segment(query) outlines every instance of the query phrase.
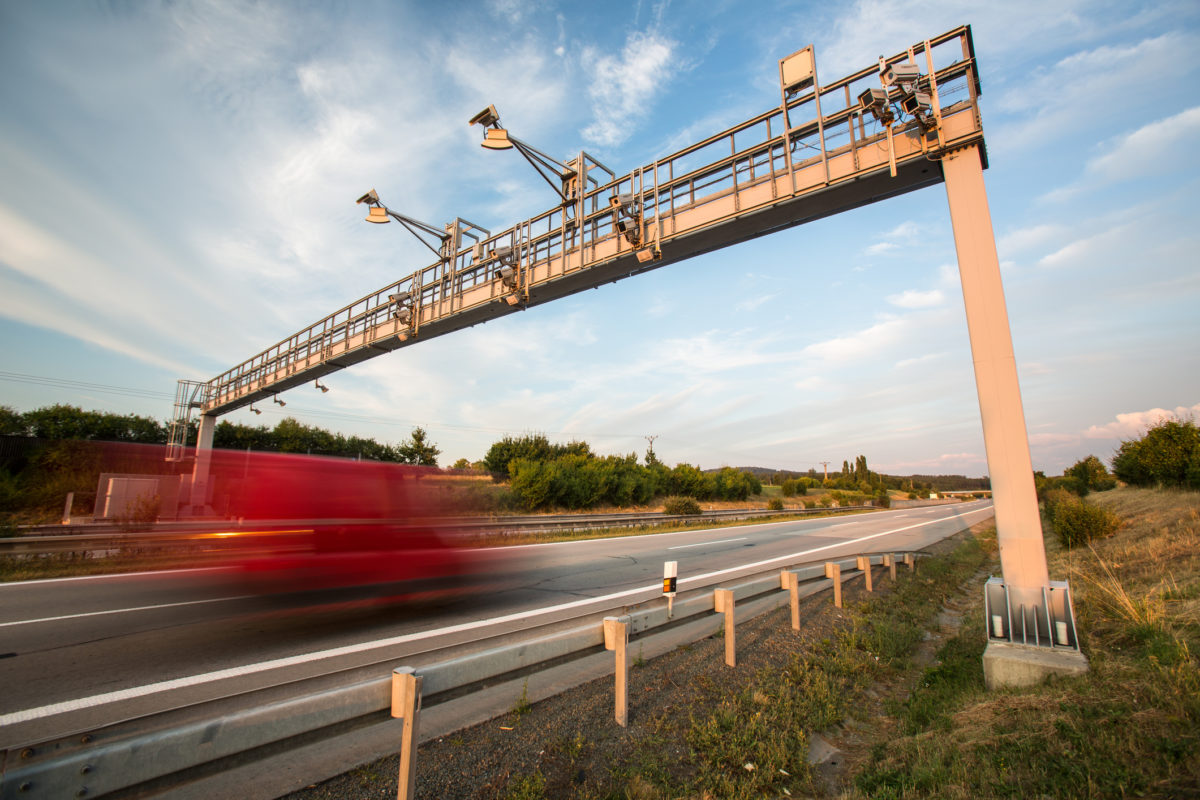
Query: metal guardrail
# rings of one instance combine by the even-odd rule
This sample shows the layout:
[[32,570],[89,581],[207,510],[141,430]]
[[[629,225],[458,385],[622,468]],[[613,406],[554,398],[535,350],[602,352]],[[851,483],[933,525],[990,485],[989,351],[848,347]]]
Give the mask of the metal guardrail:
[[[229,697],[190,707],[187,719],[179,720],[179,710],[137,718],[107,727],[4,750],[0,800],[31,800],[35,798],[97,797],[116,792],[123,796],[151,796],[297,746],[336,738],[344,733],[391,722],[391,671],[381,669],[381,676],[342,687],[305,691],[300,681],[295,696],[237,710],[205,711],[225,707]],[[508,633],[492,648],[440,661],[435,653],[407,660],[423,679],[423,705],[427,708],[454,701],[491,684],[520,677],[604,650],[603,616],[617,612],[628,618],[633,643],[699,623],[701,628],[692,641],[711,635],[723,622],[714,612],[713,585],[679,593],[670,612],[661,596],[637,604],[592,612],[577,622],[549,633],[537,627],[516,638]],[[781,587],[780,572],[774,571],[741,579],[729,589],[747,617],[780,606],[790,595]],[[792,569],[803,584],[801,596],[810,596],[834,585],[826,576],[826,563],[838,564],[842,582],[858,577],[858,558],[852,557]],[[883,555],[867,556],[872,567],[884,563]],[[243,694],[242,699],[270,691],[265,689]]]
[[[39,527],[39,534],[0,538],[0,556],[33,556],[68,553],[90,553],[156,549],[208,550],[219,555],[222,540],[212,534],[219,529],[237,530],[236,523],[229,521],[159,523],[153,531],[124,531],[112,523]],[[838,508],[772,510],[766,509],[736,509],[707,511],[699,515],[668,515],[657,512],[632,514],[554,515],[510,517],[441,518],[428,522],[430,526],[462,534],[468,537],[489,534],[565,531],[735,520],[782,516],[809,516],[817,514],[877,510],[870,506],[849,506]]]

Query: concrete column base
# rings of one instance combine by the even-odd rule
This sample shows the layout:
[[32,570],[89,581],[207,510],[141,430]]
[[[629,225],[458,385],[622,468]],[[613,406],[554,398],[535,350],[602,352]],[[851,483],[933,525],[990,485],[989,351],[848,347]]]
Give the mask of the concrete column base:
[[1023,687],[1037,685],[1051,675],[1077,675],[1086,673],[1089,668],[1087,659],[1082,653],[1074,650],[1054,649],[1002,642],[989,642],[982,659],[986,686],[990,690],[1006,687]]

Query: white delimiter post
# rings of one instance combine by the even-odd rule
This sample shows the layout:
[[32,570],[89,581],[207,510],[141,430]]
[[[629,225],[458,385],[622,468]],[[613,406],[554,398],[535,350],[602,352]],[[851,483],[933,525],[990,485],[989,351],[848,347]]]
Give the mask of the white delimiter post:
[[1026,428],[1007,312],[978,146],[972,145],[944,156],[942,163],[958,259],[979,399],[988,469],[992,488],[1003,579],[1009,590],[1013,612],[1022,604],[1027,609],[1043,606],[1043,590],[1049,580]]

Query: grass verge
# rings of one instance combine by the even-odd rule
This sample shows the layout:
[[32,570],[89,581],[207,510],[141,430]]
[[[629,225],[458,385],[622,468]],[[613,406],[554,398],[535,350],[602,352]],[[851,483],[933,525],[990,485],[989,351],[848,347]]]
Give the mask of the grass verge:
[[1112,536],[1084,548],[1067,549],[1047,537],[1047,551],[1051,576],[1067,576],[1072,587],[1083,648],[1092,668],[1086,676],[1057,679],[1032,689],[985,692],[979,664],[985,645],[982,622],[977,613],[939,653],[940,664],[927,670],[907,700],[893,708],[897,736],[879,740],[854,782],[855,795],[875,798],[1148,797],[1200,797],[1200,673],[1195,657],[1200,635],[1200,494],[1121,489],[1089,496],[1089,501],[1121,517],[1126,524]]
[[[827,620],[825,625],[808,625],[801,634],[771,633],[784,649],[748,671],[735,671],[701,675],[691,682],[685,701],[657,712],[610,758],[608,773],[576,786],[542,767],[548,797],[653,798],[748,798],[802,796],[820,793],[820,784],[808,760],[810,732],[825,730],[849,715],[872,685],[907,670],[929,623],[941,609],[946,597],[973,575],[988,558],[987,547],[971,537],[943,558],[922,561],[918,576],[902,570],[894,591],[859,602],[839,614],[829,614],[828,597],[815,598],[811,611]],[[512,779],[523,787],[524,775]]]

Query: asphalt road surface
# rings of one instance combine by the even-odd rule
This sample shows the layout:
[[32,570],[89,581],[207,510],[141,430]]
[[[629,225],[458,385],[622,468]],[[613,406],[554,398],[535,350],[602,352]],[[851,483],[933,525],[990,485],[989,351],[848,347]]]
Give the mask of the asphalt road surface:
[[0,584],[0,730],[0,748],[128,717],[278,683],[401,659],[450,644],[469,649],[478,641],[595,610],[652,598],[661,590],[663,561],[678,561],[680,592],[786,566],[861,553],[915,550],[991,517],[990,500],[856,515],[488,550],[486,578],[435,602],[396,605],[355,598],[315,606],[306,597],[279,604],[242,596],[226,572],[203,569]]

